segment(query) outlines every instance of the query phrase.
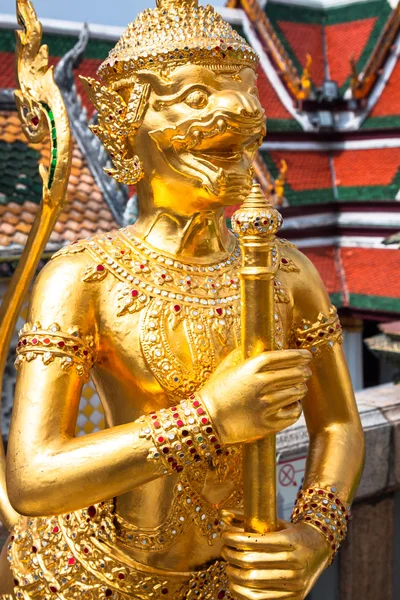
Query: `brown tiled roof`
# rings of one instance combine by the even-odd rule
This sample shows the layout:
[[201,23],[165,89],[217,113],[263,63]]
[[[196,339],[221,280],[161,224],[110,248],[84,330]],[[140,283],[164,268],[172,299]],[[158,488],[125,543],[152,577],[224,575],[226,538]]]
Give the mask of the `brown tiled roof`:
[[[49,144],[45,141],[39,144],[28,144],[24,135],[16,112],[0,112],[0,144],[6,155],[3,159],[4,170],[0,172],[0,250],[6,248],[10,250],[15,246],[20,247],[24,245],[40,201],[41,191],[37,181],[35,186],[29,186],[33,174],[37,179],[37,164],[32,164],[34,156],[46,165],[49,157]],[[54,248],[98,232],[112,230],[118,226],[111,214],[80,150],[75,140],[73,144],[72,168],[68,188],[68,202],[51,235],[49,242]],[[7,177],[8,170],[14,182],[21,180],[21,184],[16,183],[15,189],[9,189],[6,182],[2,185],[3,179]],[[24,160],[27,149],[31,149],[30,160]],[[18,194],[18,184],[22,191]]]

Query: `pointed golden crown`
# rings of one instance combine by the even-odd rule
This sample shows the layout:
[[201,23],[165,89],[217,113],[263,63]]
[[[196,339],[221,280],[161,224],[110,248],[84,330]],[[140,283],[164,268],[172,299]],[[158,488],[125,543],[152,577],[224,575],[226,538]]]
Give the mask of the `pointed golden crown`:
[[102,80],[117,88],[133,75],[141,70],[165,70],[186,64],[201,64],[218,71],[233,70],[247,66],[255,69],[258,64],[258,56],[242,37],[210,6],[198,6],[198,0],[157,0],[157,8],[153,10],[148,9],[138,15],[137,19],[130,24],[118,43],[98,70],[98,74]]

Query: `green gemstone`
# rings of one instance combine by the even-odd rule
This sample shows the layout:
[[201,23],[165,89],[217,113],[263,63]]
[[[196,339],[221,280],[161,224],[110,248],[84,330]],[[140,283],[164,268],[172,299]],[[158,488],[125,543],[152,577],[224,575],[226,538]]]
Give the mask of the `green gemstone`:
[[56,127],[52,128],[51,133],[53,139],[55,139],[57,137],[56,128],[54,128]]
[[52,153],[53,158],[57,158],[57,148],[53,148]]
[[57,148],[57,138],[55,138],[52,140],[53,148]]
[[197,438],[199,442],[203,442],[203,440],[204,438],[200,436]]
[[48,116],[51,121],[54,121],[54,115],[51,109],[50,111],[49,109]]
[[51,161],[51,166],[54,167],[56,166],[57,162],[56,158],[52,158],[54,159]]

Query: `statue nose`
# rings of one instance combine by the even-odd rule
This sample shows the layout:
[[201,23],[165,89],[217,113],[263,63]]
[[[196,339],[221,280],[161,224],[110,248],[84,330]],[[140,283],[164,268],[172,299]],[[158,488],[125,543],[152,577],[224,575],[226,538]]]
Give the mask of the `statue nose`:
[[263,112],[262,108],[258,99],[255,95],[249,93],[233,91],[229,93],[225,91],[216,95],[215,100],[216,108],[222,108],[240,116],[246,117],[259,118],[262,116]]

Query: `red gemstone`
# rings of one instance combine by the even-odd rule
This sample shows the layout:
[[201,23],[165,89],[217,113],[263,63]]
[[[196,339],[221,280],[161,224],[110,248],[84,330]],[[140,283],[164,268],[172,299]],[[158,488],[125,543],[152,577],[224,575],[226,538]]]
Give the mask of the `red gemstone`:
[[58,591],[56,587],[54,586],[49,586],[50,591],[54,593],[56,593]]
[[96,507],[92,505],[88,509],[88,515],[92,518],[94,518],[96,515]]
[[84,549],[84,553],[87,554],[89,553],[89,550],[86,546]]
[[37,338],[33,338],[32,340],[32,344],[36,345],[38,343],[38,339]]
[[221,455],[223,451],[219,448],[216,452],[217,455]]
[[169,453],[169,449],[168,447],[164,447],[162,451],[163,451],[164,454],[168,454]]
[[216,312],[220,317],[223,313],[223,309],[221,308],[217,308],[216,311]]
[[160,423],[157,421],[154,422],[154,427],[156,428],[160,428]]
[[201,406],[200,408],[198,408],[196,412],[197,412],[197,414],[201,416],[202,415],[204,414],[204,410]]
[[118,577],[120,580],[124,580],[125,579],[125,575],[121,573],[118,575]]
[[32,546],[32,551],[33,553],[37,553],[37,547],[36,546]]
[[182,436],[186,437],[190,434],[189,433],[187,430],[182,430]]
[[159,438],[158,436],[158,441],[159,443],[163,443],[164,441],[164,437],[160,436]]
[[36,127],[38,126],[39,122],[39,118],[38,116],[34,116],[31,120],[31,123]]
[[171,410],[173,412],[177,411],[177,407],[175,406],[176,407],[171,407],[170,411]]
[[204,417],[204,418],[201,419],[201,423],[204,425],[208,424],[208,419]]
[[57,526],[56,525],[53,529],[53,533],[58,533],[59,531],[59,527]]
[[83,350],[83,354],[84,356],[88,356],[89,352],[87,350]]
[[219,450],[221,447],[219,444],[217,444],[213,447],[215,447],[215,449]]
[[281,261],[283,264],[288,264],[288,260],[286,258],[282,258]]
[[19,585],[19,581],[16,579],[14,579],[14,583],[16,587],[17,586]]
[[161,277],[164,279],[166,279],[166,274],[162,274]]
[[183,421],[179,419],[177,422],[177,426],[179,427],[183,427],[184,425]]
[[218,594],[217,598],[219,599],[217,600],[222,600],[225,596],[226,593],[225,590],[221,590]]
[[140,264],[140,269],[144,269],[145,267],[145,265],[144,264]]
[[103,265],[99,264],[98,266],[97,264],[96,270],[99,272],[101,272],[105,270],[105,267]]
[[193,440],[189,439],[187,440],[186,441],[187,445],[190,446],[194,443],[191,441]]
[[169,456],[167,460],[169,463],[174,462],[174,458],[173,456]]
[[136,290],[132,290],[131,293],[132,297],[137,297],[139,295],[139,291],[135,289]]
[[183,470],[183,466],[179,465],[176,467],[176,471],[179,472],[181,472]]
[[61,341],[57,343],[58,347],[63,348],[65,346],[65,342]]
[[74,348],[73,349],[75,352],[78,351],[79,347],[80,346],[76,345],[72,347]]
[[214,436],[213,436],[210,438],[210,442],[213,443],[217,442],[217,438]]
[[193,402],[193,407],[197,408],[198,407],[200,406],[200,402],[196,400],[196,401]]
[[191,448],[190,449],[190,453],[192,454],[196,453],[196,449],[193,447]]
[[112,595],[112,591],[110,589],[106,589],[105,595],[106,597],[110,597]]
[[43,341],[44,344],[47,345],[51,343],[51,340],[49,338],[45,338]]
[[179,413],[174,413],[173,416],[174,419],[178,419],[179,417]]
[[161,591],[162,594],[164,595],[168,594],[168,590],[167,588],[163,588]]
[[206,429],[206,433],[211,434],[212,432],[212,427],[207,427]]
[[174,307],[173,307],[175,312],[179,312],[181,310],[181,306],[179,305],[174,305]]
[[70,565],[74,565],[75,563],[75,559],[76,558],[73,557],[69,558],[68,563]]
[[314,340],[314,338],[310,336],[309,335],[306,339],[308,340],[306,341],[313,342]]

